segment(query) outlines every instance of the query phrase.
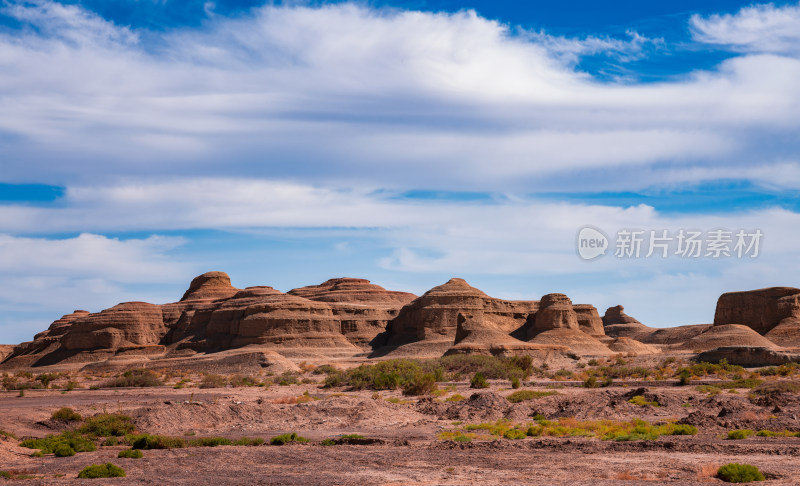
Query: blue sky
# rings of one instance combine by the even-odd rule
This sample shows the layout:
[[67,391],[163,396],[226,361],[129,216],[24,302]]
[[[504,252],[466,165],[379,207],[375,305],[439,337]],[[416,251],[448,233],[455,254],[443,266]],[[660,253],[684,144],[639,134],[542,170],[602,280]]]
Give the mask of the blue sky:
[[[532,299],[557,291],[601,309],[618,303],[646,324],[658,326],[711,322],[719,293],[776,285],[796,286],[800,130],[800,7],[797,3],[693,2],[334,2],[116,1],[55,2],[37,1],[0,3],[0,342],[21,342],[75,308],[97,311],[128,299],[167,302],[178,299],[192,277],[207,270],[227,270],[236,286],[271,285],[283,291],[340,276],[366,277],[386,287],[420,293],[456,275],[497,297]],[[575,249],[576,233],[589,224],[613,236],[620,230],[762,230],[764,237],[758,258],[579,259]]]

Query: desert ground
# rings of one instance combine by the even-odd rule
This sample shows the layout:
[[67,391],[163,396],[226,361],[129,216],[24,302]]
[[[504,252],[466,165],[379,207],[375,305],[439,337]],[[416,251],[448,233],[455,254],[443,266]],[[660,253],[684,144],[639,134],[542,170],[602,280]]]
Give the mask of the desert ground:
[[[412,395],[401,389],[354,389],[344,368],[303,363],[299,372],[211,375],[196,372],[160,371],[133,372],[135,387],[123,386],[124,373],[54,373],[45,389],[40,376],[25,373],[5,374],[5,387],[23,389],[0,391],[0,468],[11,483],[24,478],[27,484],[459,484],[723,484],[715,476],[719,465],[738,462],[758,466],[769,484],[796,484],[800,473],[800,436],[800,397],[795,379],[800,369],[792,365],[754,369],[725,365],[699,365],[688,360],[616,355],[607,358],[577,360],[571,368],[533,369],[513,388],[510,379],[489,379],[487,388],[472,388],[473,373],[448,373],[431,388]],[[134,431],[115,438],[87,435],[97,449],[61,458],[49,453],[34,458],[35,449],[19,446],[26,440],[79,429],[96,416],[129,417]],[[138,433],[174,438],[183,444],[143,450],[143,458],[117,458],[120,451],[129,450]],[[76,479],[83,467],[110,462],[124,469],[127,477],[111,479]],[[629,424],[636,419],[638,425],[683,427],[694,435],[637,436]],[[203,446],[190,444],[200,438],[263,439],[262,444]],[[508,359],[458,357],[448,364],[486,367]],[[308,441],[271,445],[271,437],[293,432]],[[80,415],[80,420],[53,419],[53,412],[66,407]],[[729,432],[749,429],[745,438],[729,439]],[[384,366],[399,368],[415,360],[394,360]]]

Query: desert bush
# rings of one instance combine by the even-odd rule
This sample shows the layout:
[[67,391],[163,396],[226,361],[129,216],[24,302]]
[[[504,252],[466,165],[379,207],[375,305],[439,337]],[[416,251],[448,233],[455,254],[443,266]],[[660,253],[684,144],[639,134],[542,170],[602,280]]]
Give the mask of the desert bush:
[[717,477],[726,482],[737,483],[741,483],[766,480],[764,476],[757,467],[748,464],[730,463],[720,467],[717,472]]
[[104,464],[95,464],[88,466],[81,470],[78,476],[79,479],[112,478],[110,477],[126,477],[125,471],[121,468],[111,463]]
[[335,440],[331,439],[327,438],[329,439],[325,439],[320,442],[320,445],[325,446],[332,446],[337,445],[337,442]]
[[437,390],[436,380],[434,374],[430,373],[419,373],[402,385],[402,391],[403,395],[411,396],[428,395]]
[[512,393],[506,397],[509,402],[516,403],[520,403],[520,402],[534,399],[559,394],[555,391],[545,391],[523,390],[519,390],[519,391]]
[[6,479],[10,479],[13,477],[11,473],[6,471],[0,471],[0,478]]
[[773,366],[757,369],[755,372],[762,376],[789,376],[793,374],[797,371],[798,365],[797,363],[790,363],[777,366]]
[[597,378],[594,376],[589,376],[585,381],[584,379],[583,386],[586,388],[596,388],[600,386],[597,382]]
[[233,387],[248,387],[259,386],[262,384],[254,378],[250,376],[240,375],[233,375],[229,380],[229,384]]
[[517,429],[511,429],[505,432],[504,432],[503,436],[508,439],[516,440],[523,439],[527,437],[526,431]]
[[432,360],[422,360],[422,365],[426,370],[440,366],[444,371],[453,375],[471,375],[480,371],[487,379],[500,379],[511,380],[515,377],[522,380],[526,379],[535,371],[530,356],[520,356],[504,357],[473,355],[452,355]]
[[205,437],[203,438],[192,439],[188,442],[188,446],[193,447],[216,447],[222,445],[233,445],[233,441],[229,439],[221,437]]
[[323,364],[313,369],[312,374],[324,374],[329,375],[332,373],[337,373],[341,371],[338,368],[332,365],[328,364]]
[[48,388],[51,382],[58,378],[60,376],[56,374],[47,373],[37,375],[36,380],[40,381],[41,383],[44,388]]
[[519,378],[515,377],[513,377],[511,381],[512,390],[513,389],[519,389],[521,385]]
[[300,378],[298,373],[287,370],[281,374],[278,378],[278,386],[284,386],[300,384]]
[[136,369],[127,371],[120,375],[108,381],[103,384],[104,387],[150,387],[163,386],[164,382],[159,379],[158,374],[151,370],[143,369]]
[[482,372],[476,372],[473,376],[470,383],[470,388],[479,389],[488,388],[489,384]]
[[158,449],[170,449],[183,448],[187,447],[187,443],[183,438],[167,436],[144,434],[129,437],[129,441],[133,449],[141,449],[145,450]]
[[570,371],[562,368],[562,369],[557,370],[553,375],[554,378],[563,379],[570,379],[574,378],[574,374]]
[[10,432],[0,429],[0,437],[7,437],[13,439],[17,439],[17,437],[14,433]]
[[81,415],[77,413],[71,408],[67,407],[64,407],[52,413],[51,419],[55,420],[70,421],[81,421],[82,419]]
[[449,397],[448,397],[444,400],[450,402],[455,402],[464,400],[466,398],[462,395],[458,394],[454,394]]
[[198,386],[202,389],[217,388],[223,388],[227,387],[228,383],[228,379],[224,376],[213,374],[205,374],[202,379]]
[[26,448],[39,450],[44,454],[55,453],[56,449],[63,445],[65,445],[76,452],[91,452],[97,449],[93,441],[87,439],[72,431],[68,431],[58,435],[49,435],[43,438],[37,439],[29,439],[21,442],[19,445]]
[[727,439],[732,440],[741,440],[747,438],[755,433],[753,430],[747,429],[741,429],[737,430],[733,430],[728,432]]
[[98,437],[123,436],[134,432],[135,426],[129,416],[122,414],[113,414],[103,413],[87,419],[83,425],[78,430],[82,433],[92,435]]
[[118,458],[126,458],[137,459],[143,457],[143,453],[138,449],[128,449],[118,452]]
[[57,457],[68,457],[76,455],[76,451],[66,443],[59,443],[52,452]]
[[303,443],[308,442],[308,439],[302,437],[295,433],[287,433],[270,438],[270,445],[283,445],[294,442]]

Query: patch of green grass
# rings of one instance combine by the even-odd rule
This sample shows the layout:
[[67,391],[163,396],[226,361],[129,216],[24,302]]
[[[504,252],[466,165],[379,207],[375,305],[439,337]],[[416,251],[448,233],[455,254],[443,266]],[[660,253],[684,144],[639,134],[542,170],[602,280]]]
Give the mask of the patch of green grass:
[[104,464],[95,464],[88,466],[81,470],[78,476],[79,479],[112,478],[110,477],[126,477],[125,471],[121,468],[111,463]]
[[740,429],[738,430],[733,430],[728,432],[727,439],[732,440],[741,440],[745,439],[756,433],[752,430],[748,429]]
[[188,442],[188,447],[215,447],[223,445],[233,445],[233,441],[229,439],[221,437],[205,437],[201,438],[193,439]]
[[0,478],[9,479],[13,478],[12,477],[12,474],[6,471],[0,471]]
[[98,437],[121,436],[135,432],[135,426],[129,416],[122,414],[113,414],[103,413],[87,419],[78,431],[82,433]]
[[648,406],[659,407],[659,404],[655,401],[649,401],[642,395],[636,395],[627,401],[630,403],[641,407]]
[[76,452],[91,452],[97,450],[94,442],[73,431],[68,431],[58,435],[49,435],[44,438],[36,439],[30,439],[23,441],[19,444],[22,447],[39,450],[44,454],[55,453],[56,449],[63,445],[65,445]]
[[14,434],[10,432],[3,430],[0,429],[0,436],[5,437],[7,437],[16,440],[19,438]]
[[320,442],[320,445],[325,446],[333,446],[337,445],[337,442],[335,440],[328,438],[329,439],[325,439]]
[[755,436],[764,437],[800,437],[800,432],[796,432],[787,430],[779,431],[775,431],[762,429],[757,432]]
[[76,412],[71,408],[67,407],[64,407],[52,413],[51,419],[55,420],[70,421],[81,421],[82,419],[81,415]]
[[507,400],[513,403],[519,403],[523,401],[531,400],[544,397],[559,394],[555,391],[545,391],[523,390],[518,391],[514,392],[507,396]]
[[458,394],[453,394],[445,399],[445,401],[450,402],[455,402],[464,400],[466,398],[462,395]]
[[259,446],[264,444],[265,440],[262,438],[250,438],[244,437],[234,441],[232,445],[239,446]]
[[143,457],[143,453],[138,449],[128,449],[118,452],[118,458],[126,458],[137,459]]
[[738,483],[742,483],[765,480],[764,476],[757,467],[748,464],[730,463],[720,467],[717,473],[717,477],[725,482]]
[[362,436],[364,435],[356,434],[346,434],[339,437],[342,439],[365,439],[366,437]]
[[309,440],[300,436],[295,433],[286,433],[274,437],[270,439],[270,445],[283,445],[294,442],[300,443],[304,443],[309,442]]

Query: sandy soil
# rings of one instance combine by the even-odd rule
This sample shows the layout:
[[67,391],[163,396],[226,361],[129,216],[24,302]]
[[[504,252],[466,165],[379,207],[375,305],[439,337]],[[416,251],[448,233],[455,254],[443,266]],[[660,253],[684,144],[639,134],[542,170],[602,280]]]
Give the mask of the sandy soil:
[[[17,447],[18,440],[0,439],[0,470],[34,475],[26,484],[360,484],[670,484],[719,483],[713,476],[718,466],[732,461],[757,465],[768,477],[766,484],[796,484],[800,473],[800,437],[753,437],[735,442],[723,439],[728,430],[739,428],[782,430],[800,430],[800,397],[790,394],[757,401],[749,399],[746,390],[709,396],[693,387],[620,385],[603,389],[524,387],[558,394],[513,405],[503,398],[511,392],[506,381],[474,394],[466,382],[457,384],[441,398],[410,399],[397,392],[350,391],[321,389],[317,384],[200,390],[168,388],[79,390],[64,393],[53,390],[28,390],[23,398],[15,392],[0,392],[0,428],[21,438],[43,436],[65,430],[70,425],[49,419],[52,411],[68,405],[86,417],[103,412],[123,412],[132,416],[140,432],[182,436],[269,437],[291,431],[311,439],[312,443],[277,446],[196,448],[144,451],[144,459],[117,459],[117,453],[126,447],[101,447],[96,451],[65,458],[29,457],[31,450]],[[676,421],[696,425],[700,431],[697,436],[666,436],[654,441],[613,442],[590,438],[534,438],[457,443],[437,439],[439,431],[453,428],[453,422],[476,423],[506,418],[516,422],[530,422],[536,412],[549,418],[574,417],[580,420],[640,418],[652,422]],[[112,462],[126,469],[127,479],[73,480],[86,464]],[[380,444],[320,446],[318,440],[354,433],[381,440]],[[627,400],[638,393],[660,406],[636,406]],[[305,403],[286,403],[306,392],[316,399]],[[456,392],[468,398],[455,403],[442,400]]]

